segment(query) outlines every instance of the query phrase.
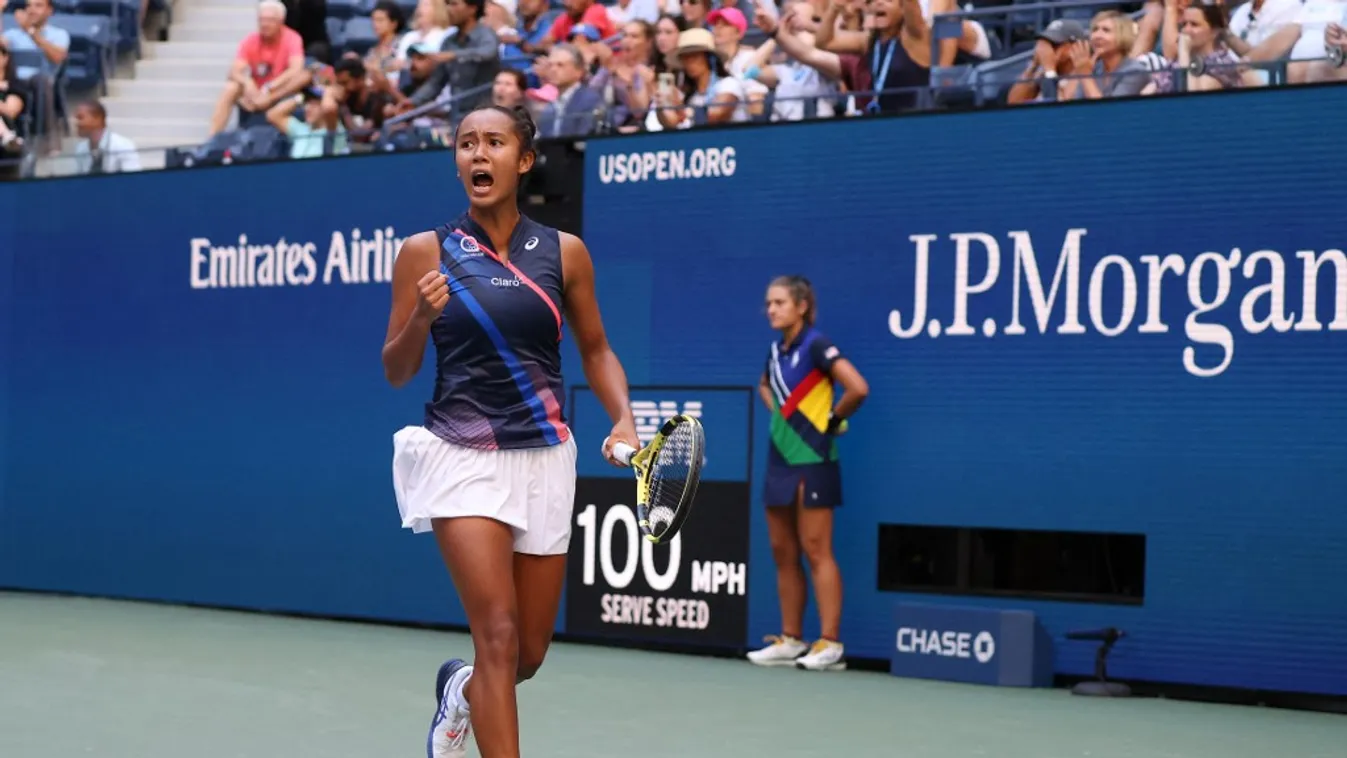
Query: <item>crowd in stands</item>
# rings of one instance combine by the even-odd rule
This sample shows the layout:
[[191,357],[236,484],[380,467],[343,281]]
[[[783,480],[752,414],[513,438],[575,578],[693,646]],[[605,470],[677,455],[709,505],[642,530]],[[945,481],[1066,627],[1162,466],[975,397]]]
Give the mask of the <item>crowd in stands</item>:
[[[256,31],[239,41],[235,61],[220,61],[225,80],[197,159],[228,154],[304,158],[368,149],[418,149],[446,142],[458,117],[483,102],[529,107],[544,137],[578,137],[598,133],[684,129],[706,124],[858,116],[948,105],[932,94],[931,83],[1003,63],[1014,64],[996,101],[1019,104],[1347,80],[1342,53],[1347,44],[1347,0],[1150,0],[1050,8],[1044,24],[1026,29],[1011,14],[984,11],[1026,0],[977,0],[959,7],[956,0],[619,0],[608,6],[592,0],[421,0],[411,7],[406,0],[260,0]],[[46,23],[52,0],[30,0],[5,21],[0,58],[0,152],[22,150],[26,139],[19,113],[35,113],[34,101],[53,107],[52,87],[61,70],[71,35]],[[87,156],[106,152],[114,138],[96,101],[77,126]],[[936,14],[963,13],[954,23],[935,24]],[[104,169],[127,170],[135,161],[113,161]]]

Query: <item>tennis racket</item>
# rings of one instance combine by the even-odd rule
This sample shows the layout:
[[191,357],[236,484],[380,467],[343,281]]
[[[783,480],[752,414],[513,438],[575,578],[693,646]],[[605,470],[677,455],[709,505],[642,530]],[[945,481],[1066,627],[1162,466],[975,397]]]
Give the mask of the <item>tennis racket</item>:
[[637,486],[637,514],[639,528],[646,539],[655,544],[671,541],[680,530],[691,510],[704,461],[704,430],[697,418],[680,414],[665,421],[649,444],[639,450],[620,442],[613,444],[613,456],[634,469]]

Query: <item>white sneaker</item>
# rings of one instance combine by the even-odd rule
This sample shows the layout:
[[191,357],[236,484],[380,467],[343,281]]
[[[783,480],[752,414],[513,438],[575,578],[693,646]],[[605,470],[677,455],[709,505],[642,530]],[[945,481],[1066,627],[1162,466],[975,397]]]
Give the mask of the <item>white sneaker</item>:
[[808,654],[801,657],[795,661],[796,668],[815,671],[833,671],[846,669],[846,662],[844,656],[844,646],[840,643],[819,638],[811,647]]
[[456,696],[474,668],[458,658],[445,662],[440,668],[436,680],[436,686],[438,706],[427,739],[427,758],[464,758],[467,754],[467,740],[470,730],[470,715]]
[[747,653],[747,659],[754,664],[764,666],[790,666],[809,649],[806,643],[801,640],[788,636],[773,636],[764,639],[770,643],[767,647]]

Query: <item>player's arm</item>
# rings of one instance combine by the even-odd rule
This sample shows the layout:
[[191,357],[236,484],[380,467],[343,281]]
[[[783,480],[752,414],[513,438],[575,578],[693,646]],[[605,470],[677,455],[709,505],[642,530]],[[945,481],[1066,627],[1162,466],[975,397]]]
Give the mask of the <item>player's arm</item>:
[[759,394],[769,412],[774,410],[774,397],[770,385],[768,375],[765,370],[761,376],[758,388]]
[[392,280],[392,303],[386,341],[381,354],[386,378],[393,387],[401,387],[408,383],[420,369],[431,324],[448,302],[447,280],[439,271],[439,248],[435,232],[422,232],[405,241],[396,258]]
[[853,364],[841,354],[839,349],[824,337],[813,341],[811,345],[812,358],[815,365],[829,375],[835,384],[840,385],[843,391],[832,411],[831,425],[836,426],[855,413],[868,396],[869,392],[868,383]]
[[580,352],[585,376],[614,423],[615,429],[620,426],[630,430],[631,439],[623,440],[634,447],[640,446],[635,437],[634,420],[630,406],[627,378],[620,362],[608,342],[596,298],[593,263],[587,248],[581,240],[573,235],[561,233],[561,243],[566,316]]

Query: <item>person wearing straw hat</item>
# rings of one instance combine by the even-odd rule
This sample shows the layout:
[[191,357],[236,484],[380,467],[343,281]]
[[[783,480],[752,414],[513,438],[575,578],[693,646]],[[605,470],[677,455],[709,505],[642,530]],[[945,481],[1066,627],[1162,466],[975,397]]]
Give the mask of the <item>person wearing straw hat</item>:
[[657,83],[655,99],[660,123],[665,129],[688,128],[695,125],[741,122],[749,120],[746,95],[742,82],[730,75],[717,52],[712,32],[703,28],[692,28],[680,33],[676,53],[682,69],[682,82],[678,86],[666,78]]

